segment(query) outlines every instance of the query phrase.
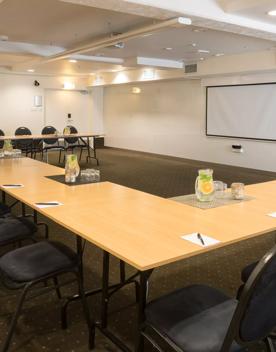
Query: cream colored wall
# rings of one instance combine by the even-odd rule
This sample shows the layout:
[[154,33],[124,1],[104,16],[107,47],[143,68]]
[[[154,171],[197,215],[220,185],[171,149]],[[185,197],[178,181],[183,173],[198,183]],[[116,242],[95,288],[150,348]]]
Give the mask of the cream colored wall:
[[[276,171],[276,143],[211,137],[205,137],[205,89],[201,84],[201,80],[179,80],[173,81],[138,84],[142,90],[141,94],[133,94],[131,89],[134,85],[125,85],[106,87],[104,97],[104,121],[107,146],[136,150],[193,159],[247,167],[259,169]],[[243,154],[232,153],[231,145],[235,143],[241,143],[245,149]]]
[[[75,120],[80,117],[78,128],[83,131],[88,129],[99,133],[103,133],[102,118],[102,101],[99,100],[102,94],[103,88],[93,88],[88,95],[83,98],[78,90],[85,90],[87,86],[87,79],[82,78],[56,77],[51,77],[32,75],[22,75],[0,74],[0,129],[4,130],[5,134],[13,134],[16,128],[20,126],[25,126],[30,128],[33,133],[39,133],[45,124],[51,123],[60,129],[60,121],[62,121],[62,126],[66,124],[68,115],[64,112],[72,112]],[[48,92],[59,94],[65,81],[69,81],[74,82],[76,86],[75,97],[80,97],[80,99],[74,99],[74,111],[68,111],[67,106],[66,99],[55,99],[48,102],[51,108],[48,111],[48,117],[46,107],[47,101],[46,97]],[[33,104],[35,95],[40,95],[43,99],[43,108],[34,108]],[[39,87],[34,86],[33,81],[37,79],[40,83]],[[83,103],[86,100],[86,107],[84,110]],[[59,106],[54,106],[58,102]]]

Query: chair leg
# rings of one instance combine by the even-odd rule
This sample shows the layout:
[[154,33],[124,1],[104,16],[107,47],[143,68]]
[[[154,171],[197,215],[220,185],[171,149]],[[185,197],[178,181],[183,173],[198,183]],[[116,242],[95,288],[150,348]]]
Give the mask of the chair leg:
[[265,339],[266,348],[268,352],[275,352],[275,350],[271,337],[270,339],[269,337]]
[[120,261],[120,279],[121,283],[124,283],[126,278],[125,268],[125,264],[121,259]]
[[58,299],[62,299],[62,297],[58,281],[57,277],[54,277],[53,279],[56,292]]
[[61,162],[61,150],[60,148],[59,155],[59,165]]
[[94,349],[95,345],[95,325],[94,321],[91,321],[91,319],[89,309],[85,295],[82,278],[81,277],[80,273],[77,273],[77,277],[79,289],[79,293],[81,298],[83,309],[86,321],[88,326],[89,332],[89,348],[90,350]]
[[16,326],[23,304],[24,301],[28,290],[29,289],[29,285],[28,285],[26,286],[25,286],[22,292],[15,312],[12,319],[6,339],[1,350],[1,352],[7,352],[9,348],[11,341],[12,338],[15,331]]

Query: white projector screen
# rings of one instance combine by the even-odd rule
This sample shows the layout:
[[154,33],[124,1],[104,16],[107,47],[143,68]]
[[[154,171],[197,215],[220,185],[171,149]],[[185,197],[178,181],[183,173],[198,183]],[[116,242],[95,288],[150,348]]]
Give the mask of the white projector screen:
[[212,136],[231,137],[240,138],[266,140],[276,141],[276,83],[271,83],[267,84],[259,84],[211,87],[207,87],[206,125],[206,136]]

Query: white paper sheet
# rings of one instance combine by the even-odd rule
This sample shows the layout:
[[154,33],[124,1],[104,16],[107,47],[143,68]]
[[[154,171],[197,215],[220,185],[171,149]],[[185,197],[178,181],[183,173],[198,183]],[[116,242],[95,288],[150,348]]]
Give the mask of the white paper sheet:
[[204,244],[202,242],[198,237],[198,233],[192,233],[190,234],[181,236],[182,239],[189,241],[193,243],[202,247],[206,247],[215,245],[219,243],[220,243],[220,241],[216,239],[203,234],[200,234]]
[[[47,208],[60,206],[64,204],[58,201],[54,200],[52,201],[47,201],[39,202],[35,203],[35,206],[41,209],[43,208]],[[56,203],[58,204],[48,204],[45,203]],[[37,204],[39,203],[44,203],[46,204],[41,205],[43,204]]]
[[5,184],[1,185],[3,188],[8,189],[21,188],[25,186],[23,184],[19,184],[15,183],[17,184]]

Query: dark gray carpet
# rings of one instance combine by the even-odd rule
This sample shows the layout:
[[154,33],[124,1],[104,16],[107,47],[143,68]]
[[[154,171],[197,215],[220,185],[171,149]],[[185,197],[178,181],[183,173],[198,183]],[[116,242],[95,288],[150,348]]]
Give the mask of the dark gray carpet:
[[[98,151],[102,180],[107,180],[164,197],[170,197],[192,193],[194,189],[194,183],[198,168],[213,167],[215,178],[230,184],[235,181],[241,181],[247,184],[266,181],[274,179],[276,175],[272,173],[233,167],[158,156],[106,148]],[[261,257],[275,242],[272,234],[256,238],[170,265],[155,270],[150,281],[150,299],[160,296],[176,288],[194,283],[204,283],[220,288],[231,295],[235,295],[236,290],[240,283],[240,271],[243,266]],[[61,330],[59,320],[59,302],[54,292],[27,302],[18,326],[11,351],[24,352],[36,352],[40,351],[57,352],[80,352],[87,351],[87,332],[79,303],[73,303],[69,310],[69,329],[65,331]],[[110,306],[110,325],[128,345],[132,347],[135,331],[135,319],[134,292],[133,287],[127,287],[112,298]],[[85,276],[87,288],[98,287],[101,281],[101,262],[102,252],[88,243],[85,254]],[[17,296],[17,292],[8,292],[0,287],[0,342],[5,335],[10,315],[14,310]],[[75,239],[73,234],[48,220],[50,227],[51,237],[75,247]],[[114,345],[97,332],[95,351],[118,351]],[[96,296],[89,299],[90,306],[95,316],[99,319],[100,307],[100,296]],[[115,283],[119,279],[118,260],[112,257],[111,264],[111,282]],[[74,284],[63,288],[64,295],[68,295],[77,291]],[[254,347],[251,351],[263,351],[263,346],[259,345]],[[50,159],[51,163],[56,164],[57,160],[54,154]],[[145,351],[154,351],[148,344]],[[128,307],[117,313],[116,312],[120,307]],[[133,269],[128,266],[128,272],[132,273]],[[85,163],[81,163],[81,167],[87,167]]]

